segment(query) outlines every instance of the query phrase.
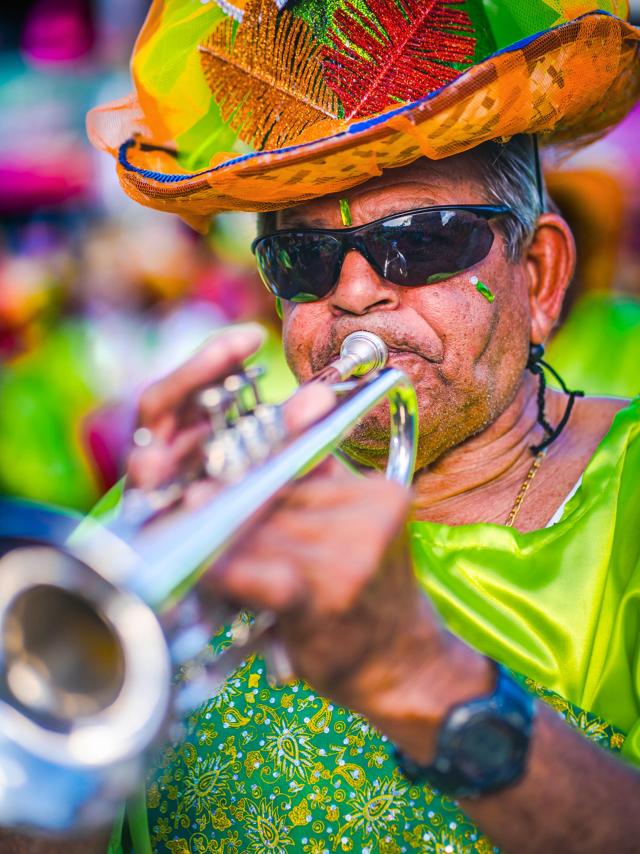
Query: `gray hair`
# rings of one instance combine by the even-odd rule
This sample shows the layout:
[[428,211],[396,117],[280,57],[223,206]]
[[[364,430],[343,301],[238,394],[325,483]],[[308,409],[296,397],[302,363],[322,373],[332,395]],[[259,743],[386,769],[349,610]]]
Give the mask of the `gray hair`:
[[552,209],[541,175],[537,174],[535,140],[532,136],[519,135],[504,143],[490,141],[475,149],[480,165],[485,192],[490,203],[509,206],[513,212],[497,221],[505,237],[505,253],[508,260],[516,263],[532,239],[539,216],[546,210]]
[[[543,211],[538,184],[537,171],[533,136],[517,135],[505,143],[494,141],[486,142],[470,152],[479,162],[482,181],[489,204],[508,205],[514,212],[496,220],[505,237],[505,253],[508,260],[515,263],[520,259],[533,236],[538,218]],[[264,212],[257,215],[257,232],[259,236],[274,232],[277,227],[277,212]],[[551,205],[543,186],[544,209],[550,209]]]

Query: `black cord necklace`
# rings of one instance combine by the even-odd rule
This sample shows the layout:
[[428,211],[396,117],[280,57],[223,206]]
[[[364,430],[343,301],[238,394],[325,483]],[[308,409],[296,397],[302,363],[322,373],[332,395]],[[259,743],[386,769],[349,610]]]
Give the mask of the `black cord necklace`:
[[[531,344],[528,361],[526,366],[529,371],[538,377],[537,405],[538,409],[537,421],[543,428],[546,435],[541,443],[530,447],[531,452],[535,456],[545,449],[559,437],[569,420],[576,397],[584,397],[584,392],[579,390],[570,390],[561,377],[552,366],[543,360],[544,348],[541,344]],[[546,385],[545,370],[549,371],[558,382],[568,399],[565,411],[558,425],[554,428],[545,417],[545,401]]]

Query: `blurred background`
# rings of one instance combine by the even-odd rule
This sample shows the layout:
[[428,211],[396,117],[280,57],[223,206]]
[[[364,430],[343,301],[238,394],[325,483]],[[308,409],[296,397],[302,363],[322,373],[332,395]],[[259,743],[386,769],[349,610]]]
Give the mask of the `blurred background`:
[[[188,356],[223,324],[257,318],[271,331],[260,359],[269,369],[264,395],[271,400],[284,399],[294,387],[278,348],[278,322],[271,299],[258,280],[248,248],[254,231],[253,215],[232,214],[218,218],[206,238],[193,233],[176,217],[150,212],[129,201],[119,189],[111,159],[92,150],[85,137],[84,116],[91,106],[129,94],[130,84],[127,66],[133,43],[148,7],[148,0],[30,0],[3,4],[0,14],[0,492],[87,511],[119,477],[134,424],[135,400],[144,386]],[[568,384],[591,393],[633,395],[640,391],[640,111],[636,110],[615,132],[548,172],[553,197],[572,225],[579,247],[580,260],[563,321],[548,349],[549,361],[563,374]],[[631,3],[632,18],[640,24],[640,0]]]

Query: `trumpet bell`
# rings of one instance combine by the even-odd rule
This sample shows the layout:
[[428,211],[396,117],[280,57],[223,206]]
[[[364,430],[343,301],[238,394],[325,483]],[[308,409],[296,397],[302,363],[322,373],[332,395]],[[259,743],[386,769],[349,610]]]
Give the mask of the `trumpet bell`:
[[[245,474],[204,505],[188,512],[165,510],[161,526],[148,530],[144,513],[105,525],[83,524],[84,535],[75,530],[77,520],[53,511],[0,501],[0,826],[26,826],[50,833],[66,833],[108,822],[142,777],[150,749],[183,712],[210,697],[223,679],[266,638],[273,627],[273,614],[258,614],[249,640],[225,650],[212,664],[198,656],[217,628],[199,615],[195,587],[206,569],[282,488],[334,452],[361,417],[385,400],[389,401],[391,432],[386,476],[403,484],[411,483],[416,453],[417,409],[414,391],[403,372],[384,367],[370,377],[340,386],[344,395],[332,410],[302,434],[284,442],[275,429],[275,450],[264,457],[261,445],[269,444],[273,419],[258,418],[255,378],[223,384],[212,409],[215,442],[221,432],[238,451],[237,466]],[[384,343],[370,333],[357,333],[346,339],[339,359],[327,368],[339,380],[381,367],[386,359]],[[194,678],[179,691],[172,684],[172,674],[184,663]],[[248,442],[241,428],[249,418],[261,440]],[[261,454],[246,453],[258,445]]]
[[[0,825],[33,828],[56,834],[93,827],[111,821],[118,804],[144,770],[148,749],[167,721],[170,709],[172,666],[163,630],[149,606],[114,585],[68,552],[56,539],[48,541],[32,522],[30,515],[41,521],[45,514],[54,529],[65,529],[63,514],[6,501],[2,507],[0,533],[0,647]],[[25,537],[16,533],[34,527]]]

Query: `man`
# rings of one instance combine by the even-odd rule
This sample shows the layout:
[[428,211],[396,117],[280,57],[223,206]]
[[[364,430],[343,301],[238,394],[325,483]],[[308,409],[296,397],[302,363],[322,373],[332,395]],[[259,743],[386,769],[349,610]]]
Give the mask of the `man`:
[[[258,185],[277,214],[263,218],[256,253],[266,285],[282,300],[285,352],[301,382],[330,362],[347,333],[363,328],[380,334],[417,389],[421,425],[413,494],[375,475],[361,477],[328,462],[286,492],[248,537],[213,567],[207,581],[219,595],[254,609],[272,609],[299,682],[272,687],[260,659],[251,659],[188,721],[187,738],[167,751],[147,791],[150,831],[155,851],[491,851],[632,851],[636,845],[639,772],[581,737],[531,694],[542,696],[601,745],[637,758],[638,549],[637,522],[638,414],[622,401],[578,399],[544,389],[539,349],[556,321],[574,263],[573,240],[563,220],[537,206],[535,158],[529,138],[478,148],[489,112],[496,138],[510,99],[496,113],[493,83],[504,75],[535,90],[540,120],[516,126],[517,131],[556,130],[574,109],[568,125],[587,129],[597,101],[579,108],[574,99],[544,103],[532,53],[516,73],[498,57],[476,66],[417,107],[398,115],[378,98],[352,139],[335,116],[328,136],[295,127],[301,143],[274,152],[265,144],[287,107],[251,118],[242,99],[226,111],[240,124],[250,122],[269,157],[232,160],[219,174],[161,177],[171,153],[129,143],[120,151],[120,178],[133,195],[196,220],[219,207],[243,204]],[[178,474],[201,436],[192,419],[194,392],[219,378],[255,349],[260,338],[249,329],[219,339],[142,398],[139,418],[155,441],[131,454],[130,483],[149,489]],[[325,72],[347,107],[368,31],[380,41],[413,22],[419,25],[422,51],[443,49],[439,63],[459,62],[474,49],[459,32],[486,36],[487,17],[460,18],[447,2],[426,7],[372,4],[364,24],[355,7],[335,11],[333,44],[345,30],[361,52],[326,53]],[[611,52],[636,36],[613,18],[595,15],[565,25],[555,59],[545,33],[532,41],[537,58],[562,63],[562,85],[576,94],[576,45],[588,32]],[[266,2],[248,5],[234,41],[237,61],[265,47],[251,35],[269,33],[267,44],[286,44],[281,27],[290,27],[300,50],[309,36],[285,10],[275,24]],[[384,458],[387,430],[384,410],[376,410],[351,437],[346,450],[361,466],[377,468]],[[310,389],[288,406],[289,429],[300,429],[330,405],[326,389]],[[465,118],[449,124],[421,120],[452,87],[458,92],[446,109],[482,92]],[[200,46],[214,95],[221,51],[235,31],[228,28]],[[481,113],[475,139],[441,163],[426,140],[462,138]],[[140,51],[169,24],[157,6]],[[132,820],[135,848],[143,850],[146,818]],[[197,482],[187,489],[184,502],[196,501],[212,484]],[[320,27],[311,4],[301,3],[299,19]],[[607,97],[621,109],[622,89],[611,80]],[[528,691],[496,661],[529,678]],[[406,147],[417,138],[430,162]],[[456,85],[473,78],[473,86],[462,95]],[[366,55],[384,61],[372,42]],[[386,14],[381,31],[370,23]]]
[[[211,827],[215,839],[233,839],[234,814],[244,813],[240,846],[267,846],[260,829],[268,826],[285,850],[311,838],[324,848],[432,849],[441,837],[427,817],[434,812],[418,794],[411,809],[408,783],[385,763],[368,765],[357,752],[362,727],[332,730],[324,742],[306,709],[324,712],[323,725],[332,717],[321,702],[307,701],[317,691],[361,714],[415,761],[433,763],[439,728],[451,707],[491,692],[495,677],[486,659],[443,631],[414,581],[407,549],[412,545],[419,578],[457,634],[576,699],[572,679],[595,679],[593,650],[581,643],[604,644],[603,625],[593,629],[602,600],[582,566],[562,561],[559,544],[582,536],[570,521],[543,546],[539,536],[582,474],[586,491],[590,490],[596,448],[625,404],[615,399],[579,399],[564,432],[550,447],[523,502],[515,526],[532,537],[513,537],[506,529],[473,529],[474,522],[504,524],[532,468],[530,447],[545,438],[538,417],[536,380],[524,371],[530,343],[544,340],[556,319],[573,266],[573,243],[565,223],[555,214],[541,214],[532,235],[510,261],[507,238],[497,227],[495,247],[473,271],[490,286],[496,300],[491,304],[470,285],[467,272],[424,288],[400,288],[383,280],[357,251],[347,255],[332,293],[314,303],[284,303],[284,344],[293,371],[303,382],[329,362],[344,336],[357,328],[381,333],[391,350],[391,363],[406,370],[417,389],[422,429],[412,501],[400,488],[379,478],[359,478],[337,466],[327,466],[290,490],[266,521],[211,571],[211,582],[223,597],[281,614],[281,633],[297,672],[316,690],[287,686],[264,695],[264,663],[252,662],[190,722],[188,748],[174,746],[150,791],[155,850],[191,850]],[[638,782],[637,774],[578,739],[542,706],[537,713],[527,773],[512,788],[462,804],[490,840],[508,850],[633,850],[637,828],[632,805]],[[487,204],[481,151],[449,160],[446,165],[418,163],[366,183],[347,193],[354,226],[427,205]],[[141,402],[141,422],[157,436],[154,447],[133,454],[129,476],[149,488],[165,480],[189,444],[175,412],[206,380],[256,346],[250,331],[244,337],[218,342],[151,391]],[[276,226],[341,228],[338,198],[328,197],[279,213]],[[365,465],[380,466],[386,441],[385,412],[377,409],[348,444],[350,454]],[[325,779],[349,788],[355,797],[324,812],[324,827],[314,835],[313,795],[321,797]],[[444,842],[461,851],[477,832],[465,816],[451,812],[462,833],[445,826]],[[368,818],[357,772],[383,784],[368,791],[368,802],[388,798],[383,822]],[[557,424],[567,404],[563,394],[546,392],[547,418]],[[303,801],[312,819],[293,834],[287,814]],[[563,630],[568,639],[541,655],[539,645]],[[517,548],[534,551],[533,559],[506,554]],[[233,808],[245,795],[261,806]],[[553,609],[543,618],[534,612],[544,602]],[[581,599],[581,611],[574,613],[568,596]],[[590,717],[589,725],[602,736],[602,722]],[[404,525],[414,518],[412,543]],[[497,626],[509,627],[496,645]],[[345,739],[350,747],[341,755],[335,751]],[[479,567],[458,566],[477,557]],[[208,763],[201,777],[196,763]]]

